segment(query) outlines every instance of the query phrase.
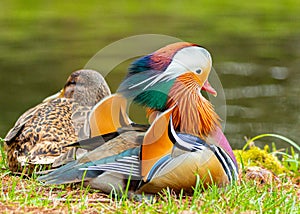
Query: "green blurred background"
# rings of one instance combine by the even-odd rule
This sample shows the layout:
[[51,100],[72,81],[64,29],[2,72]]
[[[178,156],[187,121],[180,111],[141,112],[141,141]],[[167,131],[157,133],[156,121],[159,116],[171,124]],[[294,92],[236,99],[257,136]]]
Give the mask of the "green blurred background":
[[[241,147],[244,142],[243,137],[270,132],[284,135],[296,141],[300,138],[299,126],[300,120],[299,111],[300,74],[298,70],[300,63],[300,0],[254,0],[247,4],[237,0],[229,1],[218,0],[186,1],[86,1],[43,1],[1,0],[0,6],[0,136],[4,137],[21,113],[39,102],[62,87],[71,72],[85,66],[89,59],[102,48],[117,40],[138,34],[165,34],[202,45],[212,53],[215,68],[223,85],[227,101],[227,120],[225,132],[234,148]],[[117,67],[112,74],[107,76],[107,80],[114,91],[125,73],[129,62]]]

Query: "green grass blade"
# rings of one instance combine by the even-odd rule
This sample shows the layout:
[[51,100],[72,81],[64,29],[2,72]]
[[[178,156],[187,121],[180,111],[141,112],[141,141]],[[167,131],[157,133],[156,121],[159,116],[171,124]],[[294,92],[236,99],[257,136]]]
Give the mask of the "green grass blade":
[[248,147],[250,143],[254,142],[256,140],[266,137],[274,137],[282,140],[288,143],[300,152],[300,146],[296,143],[288,138],[281,135],[268,133],[269,134],[262,134],[254,137],[247,141],[247,142],[243,148],[244,151],[247,147]]

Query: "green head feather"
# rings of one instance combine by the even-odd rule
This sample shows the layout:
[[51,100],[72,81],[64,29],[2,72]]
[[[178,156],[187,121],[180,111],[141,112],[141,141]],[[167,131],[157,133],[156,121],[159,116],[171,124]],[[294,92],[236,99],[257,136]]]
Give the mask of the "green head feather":
[[117,92],[121,94],[125,97],[131,99],[135,102],[139,104],[152,109],[161,111],[165,110],[169,92],[174,83],[174,80],[161,81],[149,86],[149,84],[157,74],[159,72],[155,70],[148,70],[128,76],[121,84],[118,89]]

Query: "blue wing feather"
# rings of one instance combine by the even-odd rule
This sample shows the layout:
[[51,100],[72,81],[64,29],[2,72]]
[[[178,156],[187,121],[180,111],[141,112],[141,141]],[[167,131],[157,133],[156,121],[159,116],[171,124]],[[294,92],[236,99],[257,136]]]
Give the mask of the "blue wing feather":
[[[79,169],[84,168],[86,168],[103,164],[113,163],[117,161],[119,159],[125,157],[134,155],[139,154],[140,149],[138,147],[132,149],[126,150],[123,152],[119,154],[108,157],[95,161],[93,161],[85,163],[81,163],[78,161],[74,161],[69,163],[46,175],[40,176],[37,180],[43,181],[47,184],[61,184],[79,182],[81,181],[84,174],[84,171]],[[85,179],[89,179],[94,178],[98,176],[103,173],[103,171],[97,170],[88,170],[85,175]]]

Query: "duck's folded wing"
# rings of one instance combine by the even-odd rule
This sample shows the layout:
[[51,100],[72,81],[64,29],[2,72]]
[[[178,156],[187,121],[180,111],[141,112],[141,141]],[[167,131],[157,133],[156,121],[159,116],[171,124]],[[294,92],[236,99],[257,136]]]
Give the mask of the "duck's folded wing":
[[[83,169],[89,169],[89,167],[94,166],[106,164],[114,163],[125,156],[132,156],[132,154],[135,154],[139,152],[139,148],[132,148],[134,149],[129,149],[118,154],[96,160],[92,160],[88,162],[84,162],[74,161],[67,164],[53,171],[46,175],[41,176],[37,179],[44,182],[47,184],[63,184],[80,182],[83,180],[89,180],[95,178],[100,175],[105,171],[101,170],[80,170]],[[88,159],[88,155],[84,155],[86,156],[84,157]]]
[[[135,176],[139,177],[143,177],[147,180],[148,175],[155,169],[163,163],[165,159],[170,157],[174,145],[168,137],[168,129],[169,119],[173,109],[169,109],[159,116],[153,123],[144,136],[142,144],[139,145],[137,150],[133,150],[137,153],[130,154],[129,156],[121,156],[115,161],[108,164],[107,163],[99,165],[89,166],[86,168],[82,167],[82,169],[90,171],[100,171],[117,172],[121,174]],[[115,144],[116,146],[120,144]],[[110,148],[114,149],[115,147]],[[90,152],[93,153],[94,151]]]
[[135,148],[123,152],[116,158],[114,162],[99,164],[85,168],[80,168],[80,170],[95,171],[102,171],[113,172],[129,176],[133,176],[139,178],[141,178],[140,171],[140,160],[139,158],[140,148]]
[[[138,147],[141,145],[142,138],[140,132],[126,132],[125,135],[120,135],[105,143],[101,146],[97,148],[90,152],[85,153],[82,157],[75,161],[73,161],[61,167],[46,175],[39,178],[39,180],[51,180],[52,183],[58,183],[56,182],[63,183],[78,182],[82,179],[83,173],[82,171],[79,171],[79,168],[91,166],[95,165],[95,163],[101,164],[103,160],[103,163],[114,162],[114,159],[111,159],[111,157],[115,157],[126,150]],[[92,177],[97,176],[97,172],[91,172],[87,174],[87,177]],[[123,156],[119,156],[120,159]],[[122,154],[125,155],[126,153]]]
[[74,147],[84,149],[88,151],[91,151],[98,147],[102,146],[104,144],[108,141],[118,136],[119,134],[118,132],[115,132],[111,133],[94,137],[82,140],[76,142],[65,146],[66,147]]
[[22,114],[16,122],[13,128],[9,130],[9,131],[4,139],[5,142],[8,143],[16,137],[19,132],[23,127],[31,118],[35,116],[36,112],[44,108],[44,106],[48,105],[49,102],[57,98],[61,97],[61,91],[51,96],[50,96],[43,100],[43,102],[34,107],[31,108]]
[[34,117],[35,113],[41,108],[42,108],[43,105],[47,105],[47,103],[42,103],[28,110],[20,116],[18,120],[16,122],[13,128],[11,128],[7,134],[4,139],[5,142],[9,144],[9,142],[15,138],[23,127],[28,121]]
[[149,125],[137,124],[133,123],[128,126],[118,128],[116,132],[114,132],[98,136],[82,140],[76,142],[72,144],[70,144],[64,147],[76,147],[84,149],[88,151],[91,151],[101,146],[106,142],[120,135],[124,136],[127,135],[123,133],[135,131],[138,134],[139,131],[142,135],[143,132],[146,132],[149,127]]
[[[53,163],[53,167],[58,167],[64,165],[69,162],[76,160],[82,163],[88,162],[92,160],[96,160],[110,156],[115,155],[125,150],[136,147],[141,145],[143,138],[144,132],[128,131],[117,136],[106,142],[99,136],[93,138],[87,139],[83,141],[83,148],[81,148],[81,141],[77,143],[79,148],[74,148],[70,150],[65,154],[60,157]],[[89,146],[89,142],[90,144],[99,146],[91,151],[84,149]]]

